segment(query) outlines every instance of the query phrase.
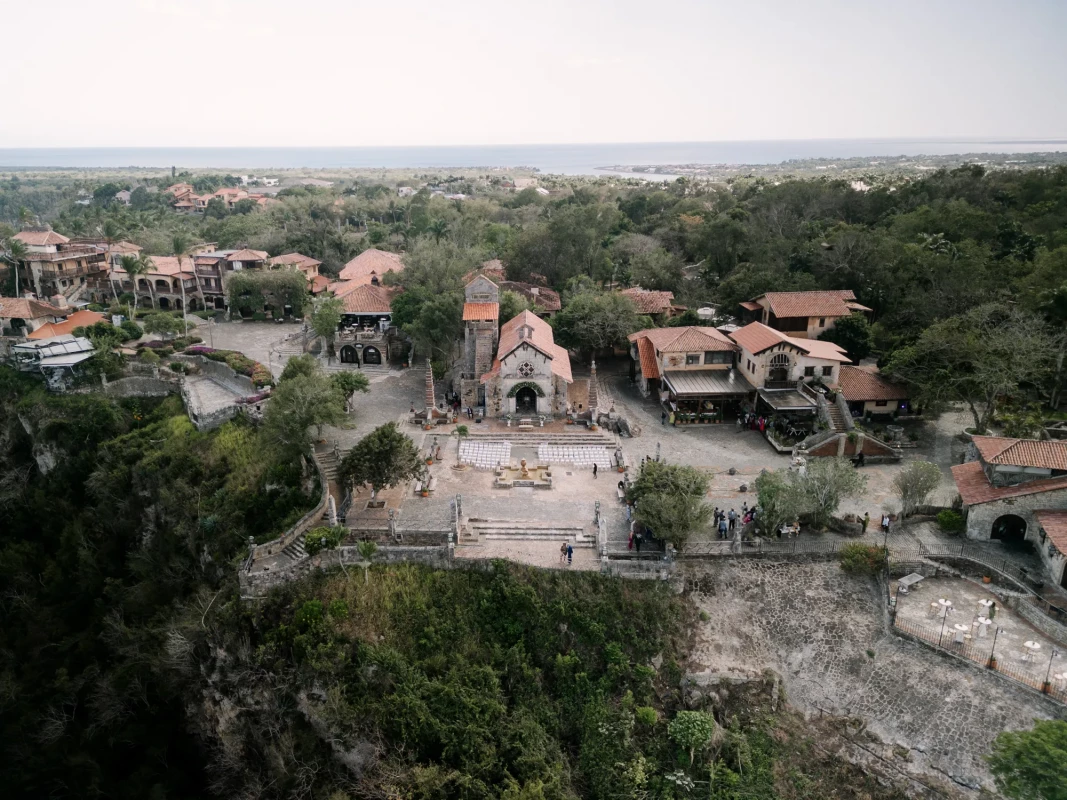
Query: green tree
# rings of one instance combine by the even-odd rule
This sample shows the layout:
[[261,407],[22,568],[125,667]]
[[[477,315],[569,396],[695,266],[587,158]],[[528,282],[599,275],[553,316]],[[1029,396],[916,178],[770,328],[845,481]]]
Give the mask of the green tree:
[[506,290],[500,293],[499,300],[499,321],[504,322],[512,319],[523,311],[530,309],[530,306],[522,295],[512,291]]
[[321,368],[316,358],[308,353],[303,355],[295,356],[289,358],[283,371],[279,379],[279,383],[299,377],[309,377],[317,375],[321,373]]
[[325,297],[315,302],[310,318],[310,324],[315,333],[326,341],[328,345],[333,342],[340,325],[343,307],[343,302],[341,298],[331,297]]
[[324,551],[331,550],[336,551],[338,563],[347,579],[348,575],[340,551],[340,546],[349,531],[343,526],[321,526],[308,531],[304,538],[303,546],[308,556],[314,556]]
[[312,443],[310,429],[314,426],[320,436],[323,425],[336,425],[344,420],[344,400],[335,386],[322,373],[310,375],[299,375],[283,382],[273,391],[267,407],[263,426],[267,440],[288,454],[306,454],[310,452]]
[[346,412],[352,395],[357,391],[365,393],[369,392],[369,380],[365,373],[361,372],[344,371],[333,373],[330,377],[330,381],[339,392],[344,399],[345,402]]
[[377,428],[357,443],[342,459],[339,472],[343,485],[370,485],[375,496],[381,490],[415,478],[423,471],[423,464],[418,449],[409,437],[400,431],[393,421]]
[[843,499],[861,494],[866,487],[867,477],[855,468],[850,459],[842,458],[815,458],[809,460],[804,474],[791,473],[805,501],[806,510],[813,525],[818,528],[825,527]]
[[762,472],[754,482],[759,508],[758,524],[764,535],[773,536],[785,525],[792,523],[807,511],[807,499],[794,478],[794,474],[784,470]]
[[137,304],[137,282],[139,277],[147,272],[149,268],[149,264],[147,259],[135,255],[125,254],[120,257],[120,263],[122,268],[126,273],[132,285],[133,305],[134,315],[136,314]]
[[714,742],[718,731],[718,726],[713,716],[705,712],[697,711],[679,711],[668,726],[668,734],[676,743],[688,752],[690,767],[694,764],[696,753],[702,751]]
[[0,256],[4,262],[8,263],[12,268],[14,275],[14,296],[20,296],[19,277],[19,272],[22,263],[26,258],[28,253],[28,249],[22,241],[11,236],[3,241],[4,251]]
[[220,220],[226,218],[230,213],[225,201],[218,197],[212,197],[205,206],[203,214],[205,218],[212,219],[216,219]]
[[907,382],[913,390],[913,398],[934,412],[953,402],[966,403],[974,422],[974,430],[980,433],[987,430],[1003,399],[1029,387],[1039,386],[1052,376],[1055,357],[1059,349],[1055,336],[1043,320],[1031,314],[996,304],[986,304],[959,316],[934,324],[923,332],[915,343],[894,353],[886,368],[886,372]]
[[369,583],[369,568],[377,549],[377,545],[374,541],[364,540],[358,543],[357,548],[361,558],[360,566],[364,569],[365,583]]
[[1033,729],[1026,731],[1002,731],[994,741],[991,753],[986,757],[999,791],[1012,800],[1067,800],[1067,723],[1062,720],[1036,720]]
[[857,363],[869,355],[874,347],[873,331],[869,322],[863,313],[855,313],[848,317],[843,317],[835,321],[834,326],[818,336],[820,340],[832,342],[844,348],[853,362]]
[[[183,234],[178,233],[173,236],[171,242],[174,255],[178,260],[179,267],[181,267],[183,260],[190,255],[192,244],[190,239]],[[185,292],[185,280],[180,271],[177,277],[181,292],[182,302],[182,309],[183,331],[185,336],[188,336],[188,321],[187,314],[188,304]]]
[[704,500],[708,487],[708,476],[693,467],[667,464],[663,462],[647,461],[642,467],[633,485],[628,492],[628,499],[636,502],[636,520],[652,531],[653,535],[670,543],[678,549],[682,549],[690,535],[706,526],[712,514],[712,508]]
[[182,328],[181,324],[175,317],[168,313],[161,313],[150,314],[144,318],[142,326],[145,333],[160,335],[166,338],[180,332]]
[[439,244],[442,237],[448,233],[449,229],[448,223],[444,220],[436,217],[428,226],[427,231],[429,233],[434,237],[435,242]]
[[561,310],[552,320],[557,343],[566,347],[596,352],[625,344],[628,335],[645,327],[643,318],[639,316],[630,298],[615,292],[580,291],[569,298]]
[[942,475],[940,468],[935,464],[927,461],[915,461],[908,464],[894,476],[893,485],[896,492],[902,503],[901,511],[902,517],[908,517],[920,506],[924,504],[930,495],[937,487],[941,481]]

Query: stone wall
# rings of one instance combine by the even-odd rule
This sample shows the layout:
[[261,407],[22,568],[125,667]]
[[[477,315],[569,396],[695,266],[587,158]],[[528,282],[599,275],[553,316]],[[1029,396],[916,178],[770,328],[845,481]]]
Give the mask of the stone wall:
[[894,463],[900,460],[902,453],[879,440],[856,431],[851,441],[848,434],[840,433],[835,436],[820,443],[807,451],[807,455],[813,457],[853,457],[862,452],[867,462],[872,464],[881,463]]
[[1017,597],[1010,597],[1005,599],[1005,604],[1013,610],[1048,637],[1062,646],[1067,647],[1067,626],[1057,622],[1049,617],[1040,609],[1025,598]]
[[1062,582],[1067,557],[1055,550],[1050,554],[1047,540],[1043,540],[1039,526],[1033,512],[1042,509],[1067,509],[1067,488],[969,506],[966,511],[966,538],[978,540],[990,540],[994,522],[1003,515],[1010,514],[1018,516],[1026,523],[1026,540],[1032,542],[1039,553],[1046,568],[1050,580],[1058,584]]
[[157,397],[180,393],[180,381],[176,379],[166,379],[162,377],[136,376],[132,376],[104,383],[103,390],[105,394],[115,397]]
[[322,519],[325,512],[330,494],[328,488],[328,480],[317,458],[313,458],[313,463],[316,469],[322,490],[322,494],[319,503],[293,526],[280,537],[264,544],[253,546],[250,556],[252,560],[262,557],[270,556],[280,552],[298,537],[309,530]]
[[204,375],[211,378],[231,391],[240,396],[244,397],[258,394],[261,390],[257,388],[249,377],[237,373],[225,363],[215,361],[199,355],[185,356],[179,356],[174,360],[193,361],[199,365]]

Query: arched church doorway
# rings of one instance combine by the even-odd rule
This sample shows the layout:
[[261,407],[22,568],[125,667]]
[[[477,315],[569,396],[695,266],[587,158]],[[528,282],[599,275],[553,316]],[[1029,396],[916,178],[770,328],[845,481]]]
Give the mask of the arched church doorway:
[[348,363],[359,364],[359,358],[355,347],[351,345],[346,345],[341,348],[340,357],[342,363]]
[[382,362],[382,357],[380,352],[376,347],[370,346],[366,346],[363,350],[363,363],[367,365],[380,365]]
[[533,388],[527,387],[523,387],[515,394],[516,402],[516,411],[520,414],[531,414],[536,413],[537,407],[537,395]]

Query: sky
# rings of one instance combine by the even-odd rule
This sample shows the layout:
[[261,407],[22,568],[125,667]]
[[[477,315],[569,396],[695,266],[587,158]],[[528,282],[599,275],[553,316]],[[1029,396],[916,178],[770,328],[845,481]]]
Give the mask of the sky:
[[91,0],[34,0],[0,5],[0,30],[4,30],[0,76],[0,147],[341,146],[730,141],[761,139],[884,138],[1067,138],[1067,2],[956,0],[764,0],[535,0]]

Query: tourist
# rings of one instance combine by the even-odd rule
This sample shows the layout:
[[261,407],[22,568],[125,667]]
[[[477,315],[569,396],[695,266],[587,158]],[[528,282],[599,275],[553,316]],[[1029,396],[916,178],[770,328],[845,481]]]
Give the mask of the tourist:
[[661,413],[661,425],[665,425],[667,420],[667,413],[665,409]]
[[631,519],[632,514],[630,505],[626,503],[625,508],[625,518],[628,523]]
[[598,467],[596,463],[594,463],[593,466],[593,475],[594,479],[596,479],[598,472]]
[[870,521],[870,517],[869,512],[865,512],[863,519],[861,521],[861,533],[865,534],[869,525]]
[[628,550],[633,550],[634,546],[634,532],[631,526],[628,543]]
[[568,545],[565,541],[560,548],[560,565],[564,564],[567,556]]
[[727,515],[729,523],[728,528],[731,532],[735,530],[736,525],[737,515],[735,511],[731,508]]
[[743,501],[742,508],[742,516],[746,516],[748,512],[749,508],[748,507],[747,500]]
[[727,539],[727,522],[724,516],[718,523],[719,539]]
[[641,547],[643,536],[642,532],[639,530],[637,530],[634,535],[634,539],[636,550],[639,554]]
[[719,516],[719,511],[718,507],[714,507],[713,514],[713,523],[717,528]]
[[566,550],[567,564],[570,565],[572,564],[573,554],[573,549],[570,543],[566,543]]
[[884,534],[888,534],[890,526],[890,519],[888,513],[883,513],[881,520],[881,530]]

